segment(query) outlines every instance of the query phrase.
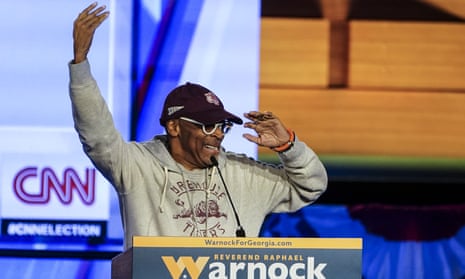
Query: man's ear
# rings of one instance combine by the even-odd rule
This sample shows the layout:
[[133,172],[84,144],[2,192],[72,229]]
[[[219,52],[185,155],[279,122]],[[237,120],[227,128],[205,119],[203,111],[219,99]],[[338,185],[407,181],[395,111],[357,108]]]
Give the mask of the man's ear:
[[173,137],[174,137],[178,136],[179,132],[179,120],[175,119],[171,119],[173,120],[168,120],[166,123],[166,128],[167,134]]

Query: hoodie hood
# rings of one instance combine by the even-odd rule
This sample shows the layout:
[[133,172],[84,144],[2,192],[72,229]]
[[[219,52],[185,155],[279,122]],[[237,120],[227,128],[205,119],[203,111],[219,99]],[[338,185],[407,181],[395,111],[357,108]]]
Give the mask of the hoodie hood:
[[[190,172],[201,172],[208,173],[211,169],[210,178],[208,182],[209,186],[213,182],[213,178],[215,174],[215,167],[208,168],[191,171],[186,171],[173,159],[168,150],[168,135],[157,135],[154,139],[143,144],[152,155],[159,161],[164,173],[164,182],[162,187],[162,191],[159,203],[159,207],[160,213],[164,213],[164,208],[169,180],[169,172],[177,173],[181,175],[183,180],[185,181],[185,173]],[[222,159],[221,161],[224,166],[224,162]]]

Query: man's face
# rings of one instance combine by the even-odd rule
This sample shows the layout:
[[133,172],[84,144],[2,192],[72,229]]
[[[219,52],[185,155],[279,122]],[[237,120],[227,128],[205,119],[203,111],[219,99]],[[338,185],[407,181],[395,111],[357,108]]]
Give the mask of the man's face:
[[213,156],[217,156],[219,152],[222,140],[224,139],[224,134],[218,127],[212,134],[208,135],[204,133],[201,126],[182,119],[178,119],[178,137],[176,142],[178,146],[176,147],[172,147],[172,154],[176,161],[180,163],[188,169],[196,169],[208,167],[212,165],[211,158]]

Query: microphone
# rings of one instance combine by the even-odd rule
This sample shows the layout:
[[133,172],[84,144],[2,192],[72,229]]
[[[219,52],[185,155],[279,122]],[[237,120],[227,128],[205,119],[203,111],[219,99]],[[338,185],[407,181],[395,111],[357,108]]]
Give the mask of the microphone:
[[225,182],[221,172],[218,166],[218,162],[216,158],[213,156],[210,157],[212,165],[216,167],[218,171],[220,177],[224,187],[229,201],[233,210],[238,227],[236,231],[236,236],[239,237],[246,237],[245,232],[240,223],[240,222],[236,209],[232,200]]

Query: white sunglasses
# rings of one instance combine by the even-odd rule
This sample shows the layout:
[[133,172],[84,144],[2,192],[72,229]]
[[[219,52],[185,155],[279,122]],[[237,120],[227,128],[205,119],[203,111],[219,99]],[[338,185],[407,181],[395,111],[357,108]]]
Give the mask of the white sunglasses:
[[206,125],[202,123],[192,119],[184,117],[180,117],[180,119],[181,119],[196,125],[201,126],[202,130],[206,135],[210,135],[214,133],[218,127],[223,134],[227,134],[231,129],[233,125],[233,123],[229,121],[226,121],[209,125]]

